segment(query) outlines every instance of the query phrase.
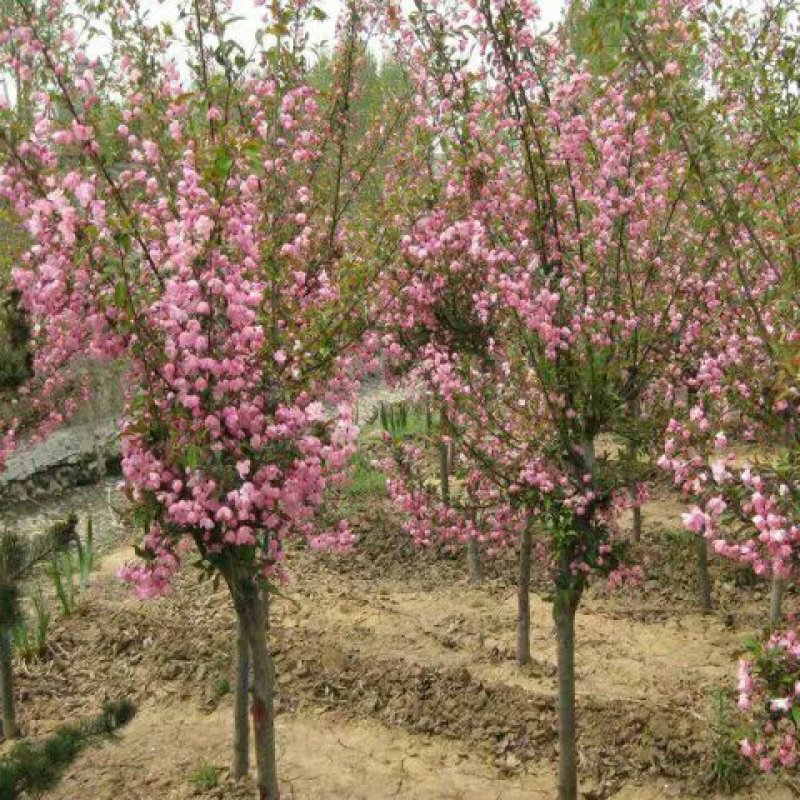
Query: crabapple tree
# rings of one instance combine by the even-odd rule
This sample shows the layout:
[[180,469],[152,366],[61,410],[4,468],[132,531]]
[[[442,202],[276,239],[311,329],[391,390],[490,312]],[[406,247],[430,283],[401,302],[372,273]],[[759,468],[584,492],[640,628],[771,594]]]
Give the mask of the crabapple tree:
[[[403,260],[386,286],[392,358],[441,399],[466,459],[501,492],[503,502],[537,526],[545,546],[558,644],[560,799],[577,798],[577,757],[575,745],[575,612],[592,573],[620,576],[619,513],[629,502],[629,472],[615,445],[631,436],[630,402],[641,401],[639,424],[645,424],[648,405],[658,407],[665,385],[674,393],[673,372],[718,300],[716,247],[707,216],[686,190],[689,159],[675,144],[671,121],[640,88],[641,71],[624,65],[605,77],[594,76],[577,64],[562,41],[537,29],[537,5],[527,1],[452,3],[419,1],[408,15],[393,14],[399,46],[418,81],[416,124],[431,141],[433,196],[402,240]],[[679,78],[680,66],[675,62],[659,74],[666,81]]]
[[[327,87],[315,89],[308,80],[307,32],[324,13],[308,2],[274,4],[261,10],[263,34],[251,53],[231,37],[231,2],[198,0],[186,4],[178,20],[156,25],[136,0],[76,4],[15,0],[18,14],[2,35],[8,65],[24,80],[44,73],[48,83],[35,94],[32,135],[4,138],[5,160],[0,187],[33,238],[15,278],[37,327],[42,358],[56,364],[74,352],[127,363],[128,400],[122,433],[124,479],[147,528],[136,562],[120,572],[144,598],[166,593],[186,551],[193,549],[203,570],[227,583],[239,625],[240,669],[252,665],[252,714],[260,798],[279,797],[273,723],[274,671],[266,640],[270,593],[285,576],[286,541],[298,537],[314,547],[349,548],[354,538],[344,522],[331,530],[321,529],[317,515],[328,487],[344,479],[357,434],[348,411],[358,369],[371,358],[363,351],[368,291],[392,250],[350,223],[355,199],[404,118],[401,104],[388,96],[377,124],[356,138],[351,135],[351,116],[369,19],[366,4],[347,3],[339,23]],[[247,767],[247,739],[238,701],[235,772]],[[47,23],[59,14],[72,21],[61,38],[46,36]]]

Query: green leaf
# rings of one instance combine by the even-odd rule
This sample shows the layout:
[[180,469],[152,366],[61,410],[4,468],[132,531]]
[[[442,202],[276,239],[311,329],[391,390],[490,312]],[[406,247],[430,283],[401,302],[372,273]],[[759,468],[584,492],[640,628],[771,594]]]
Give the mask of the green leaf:
[[184,462],[188,468],[193,470],[198,468],[199,462],[199,451],[197,447],[191,445],[186,448]]
[[226,179],[233,165],[233,156],[231,151],[226,145],[222,144],[216,148],[212,168],[212,177],[217,180],[222,181]]
[[114,301],[116,306],[121,309],[126,309],[129,305],[130,298],[126,282],[121,278],[115,287],[115,292]]

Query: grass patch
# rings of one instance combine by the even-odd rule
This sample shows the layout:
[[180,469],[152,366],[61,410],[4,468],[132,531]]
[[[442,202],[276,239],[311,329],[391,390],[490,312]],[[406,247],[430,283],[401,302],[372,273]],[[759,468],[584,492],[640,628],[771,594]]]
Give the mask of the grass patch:
[[343,494],[351,498],[360,499],[372,497],[384,497],[386,493],[386,475],[380,471],[371,466],[368,455],[359,451],[353,458],[352,465],[352,471],[347,482],[342,488]]
[[56,783],[64,770],[93,739],[111,734],[131,720],[136,710],[130,700],[123,700],[106,704],[102,713],[92,718],[76,723],[61,726],[45,739],[35,742],[21,741],[14,745],[8,754],[0,759],[0,800],[16,800],[23,792],[35,794],[45,791]]
[[730,795],[742,788],[746,774],[745,764],[739,750],[737,742],[741,737],[741,732],[736,730],[734,722],[736,718],[735,705],[723,690],[716,690],[712,698],[712,716],[711,731],[713,748],[712,779],[713,788],[722,795]]
[[197,767],[189,776],[189,782],[197,789],[203,791],[208,791],[216,788],[219,784],[220,769],[210,764],[204,762]]

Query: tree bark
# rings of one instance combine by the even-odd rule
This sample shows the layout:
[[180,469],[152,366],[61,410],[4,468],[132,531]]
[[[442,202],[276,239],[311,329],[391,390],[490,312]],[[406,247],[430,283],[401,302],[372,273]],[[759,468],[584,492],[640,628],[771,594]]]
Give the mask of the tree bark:
[[468,561],[470,580],[473,585],[480,585],[482,578],[482,568],[480,551],[478,541],[473,536],[468,541]]
[[[637,456],[637,441],[631,436],[628,441],[627,449],[628,491],[632,507],[633,522],[632,527],[633,540],[638,543],[641,539],[642,527],[642,510],[638,503]],[[638,395],[631,399],[628,408],[632,424],[638,423],[640,416],[640,407]]]
[[246,776],[249,770],[249,726],[248,705],[250,662],[248,641],[243,623],[239,619],[236,654],[236,663],[234,717],[234,752],[233,777],[238,780]]
[[776,628],[781,624],[783,616],[782,608],[785,589],[785,581],[781,578],[777,576],[773,576],[770,601],[770,626]]
[[532,547],[530,526],[527,522],[521,535],[518,583],[517,657],[518,665],[523,666],[531,662],[530,639],[530,592],[531,558]]
[[241,585],[236,601],[247,638],[252,664],[252,715],[256,760],[259,800],[279,800],[280,794],[277,773],[274,720],[274,703],[275,675],[274,666],[267,644],[268,600],[263,588],[250,584]]
[[634,541],[638,543],[641,539],[643,527],[643,517],[641,507],[637,504],[638,492],[636,486],[631,489],[632,495],[632,501],[634,504],[632,509],[633,517],[633,524],[632,528]]
[[0,703],[2,707],[2,718],[3,734],[6,739],[14,739],[20,736],[16,720],[13,679],[11,633],[9,627],[5,626],[0,631]]
[[553,613],[557,639],[559,748],[559,767],[558,800],[577,800],[578,792],[577,769],[575,688],[575,617],[578,604],[578,595],[573,589],[558,589],[554,600]]
[[708,566],[708,550],[706,540],[700,536],[696,536],[697,564],[697,581],[699,602],[702,613],[709,614],[713,612],[713,604],[711,583]]
[[450,500],[449,481],[449,454],[447,442],[443,441],[440,444],[440,463],[439,467],[440,475],[441,498],[443,505],[449,505]]

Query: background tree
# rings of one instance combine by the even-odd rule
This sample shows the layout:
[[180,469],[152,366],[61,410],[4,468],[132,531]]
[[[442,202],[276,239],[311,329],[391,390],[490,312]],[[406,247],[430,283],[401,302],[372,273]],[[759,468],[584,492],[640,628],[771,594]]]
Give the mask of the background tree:
[[[468,459],[502,491],[507,503],[537,525],[546,547],[558,644],[560,799],[577,798],[577,755],[575,747],[575,614],[592,573],[620,574],[618,518],[631,476],[614,445],[630,436],[629,403],[669,381],[678,352],[694,337],[720,292],[713,278],[719,265],[713,232],[685,189],[689,161],[677,146],[668,120],[648,103],[623,69],[605,79],[577,69],[573,55],[558,42],[537,32],[537,11],[531,3],[480,3],[468,10],[445,4],[422,4],[408,17],[409,73],[418,77],[425,129],[436,141],[435,174],[443,186],[436,201],[403,240],[404,263],[386,293],[392,297],[397,361],[414,363],[413,375],[441,398]],[[463,145],[466,131],[481,143],[475,150]]]

